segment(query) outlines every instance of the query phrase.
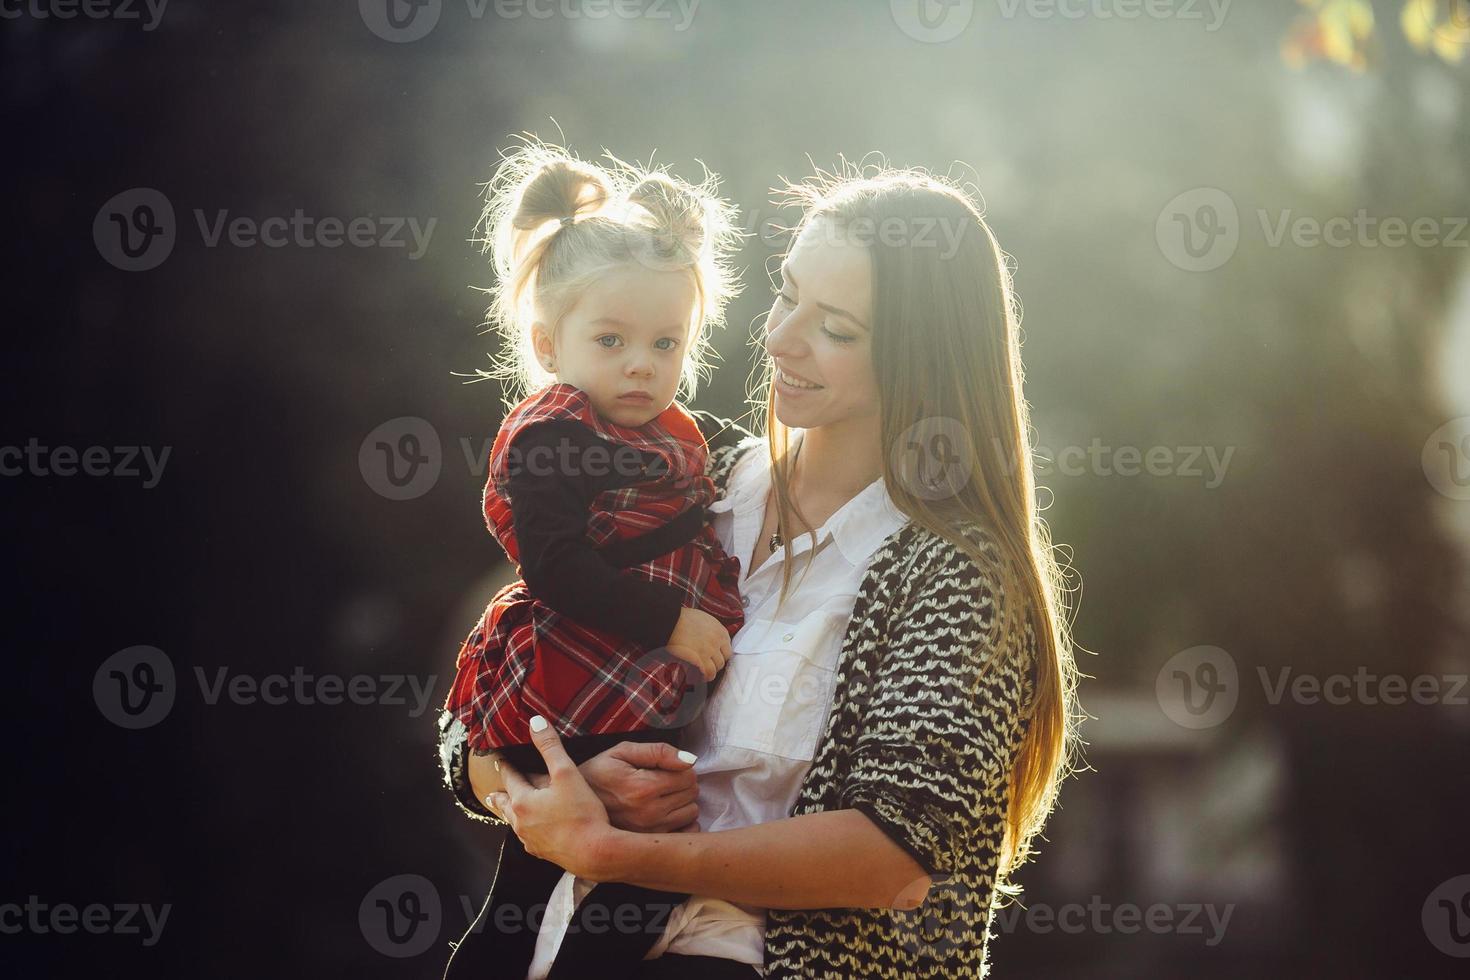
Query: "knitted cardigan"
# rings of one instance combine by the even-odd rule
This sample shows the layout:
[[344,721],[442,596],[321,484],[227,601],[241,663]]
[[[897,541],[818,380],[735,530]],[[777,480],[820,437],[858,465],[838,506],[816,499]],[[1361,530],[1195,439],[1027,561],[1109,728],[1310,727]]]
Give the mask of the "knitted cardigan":
[[[985,978],[994,886],[1003,834],[1010,772],[1031,713],[1036,652],[1032,619],[1002,595],[995,567],[980,567],[949,541],[911,521],[885,540],[871,558],[842,644],[833,702],[814,758],[790,815],[851,808],[863,812],[922,865],[933,881],[925,901],[914,911],[886,908],[768,909],[764,959],[766,980],[872,980]],[[440,762],[461,809],[477,820],[505,825],[477,800],[469,788],[464,727],[445,715],[440,718]],[[751,438],[736,445],[711,449],[708,472],[721,496],[738,456],[765,443]],[[960,532],[998,562],[994,539],[980,527],[964,526]]]

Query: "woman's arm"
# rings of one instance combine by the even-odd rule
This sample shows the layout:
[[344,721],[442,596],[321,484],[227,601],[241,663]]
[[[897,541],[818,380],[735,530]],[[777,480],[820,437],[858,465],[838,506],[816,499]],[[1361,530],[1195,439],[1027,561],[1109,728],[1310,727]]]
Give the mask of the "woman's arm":
[[548,776],[530,783],[506,762],[499,767],[506,791],[491,794],[490,803],[504,815],[530,854],[555,863],[576,875],[594,881],[624,881],[669,891],[705,894],[769,908],[917,908],[926,894],[931,880],[918,863],[860,811],[847,810],[816,813],[728,831],[694,834],[635,834],[610,827],[606,809],[566,753],[555,730],[538,717],[532,719],[532,740],[546,761]]
[[851,809],[806,814],[737,829],[693,835],[613,833],[604,838],[587,876],[595,880],[615,880],[672,892],[695,892],[762,907],[788,909],[851,908],[918,908],[927,893],[931,880],[920,865],[860,811]]

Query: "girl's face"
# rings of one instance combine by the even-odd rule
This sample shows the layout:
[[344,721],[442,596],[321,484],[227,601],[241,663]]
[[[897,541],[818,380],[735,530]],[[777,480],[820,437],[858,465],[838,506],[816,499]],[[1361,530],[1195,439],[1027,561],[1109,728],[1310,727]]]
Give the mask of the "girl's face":
[[819,218],[805,225],[783,262],[776,296],[766,325],[765,350],[774,362],[775,412],[781,423],[789,427],[808,429],[855,422],[861,428],[878,425],[879,391],[872,360],[872,276],[867,248],[844,237],[829,221]]
[[631,266],[598,278],[583,294],[563,318],[554,340],[540,322],[533,327],[533,337],[539,361],[560,380],[584,390],[600,417],[624,427],[638,427],[654,419],[673,403],[679,383],[696,302],[695,287],[688,273]]

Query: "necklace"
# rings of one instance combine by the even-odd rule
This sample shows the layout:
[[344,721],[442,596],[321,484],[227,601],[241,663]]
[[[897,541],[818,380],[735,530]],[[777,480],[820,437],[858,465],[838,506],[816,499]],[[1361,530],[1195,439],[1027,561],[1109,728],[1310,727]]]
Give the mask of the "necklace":
[[[768,540],[768,544],[769,552],[773,554],[783,545],[783,539],[780,528],[780,506],[778,500],[777,505],[777,523],[776,528]],[[792,458],[792,464],[793,470],[800,453],[804,441],[804,437],[798,444]]]

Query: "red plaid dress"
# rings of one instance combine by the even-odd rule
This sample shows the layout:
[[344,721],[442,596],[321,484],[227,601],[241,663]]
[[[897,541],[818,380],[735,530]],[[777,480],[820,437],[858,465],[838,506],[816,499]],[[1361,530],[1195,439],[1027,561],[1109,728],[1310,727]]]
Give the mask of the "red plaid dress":
[[[521,580],[499,591],[460,650],[446,708],[468,727],[470,747],[483,749],[530,742],[529,717],[540,713],[565,737],[668,727],[699,670],[634,642],[562,616],[535,597]],[[568,384],[554,384],[525,399],[510,412],[494,440],[483,506],[489,528],[513,561],[521,561],[506,493],[508,448],[525,427],[550,420],[575,419],[605,438],[663,458],[663,472],[631,485],[601,492],[591,504],[585,536],[594,548],[636,538],[668,523],[691,508],[713,502],[714,486],[704,474],[707,447],[694,419],[677,403],[640,428],[622,427],[597,416],[584,392]],[[744,621],[738,590],[739,560],[726,554],[707,523],[696,538],[676,550],[621,572],[684,589],[686,604],[719,618],[733,637]]]

